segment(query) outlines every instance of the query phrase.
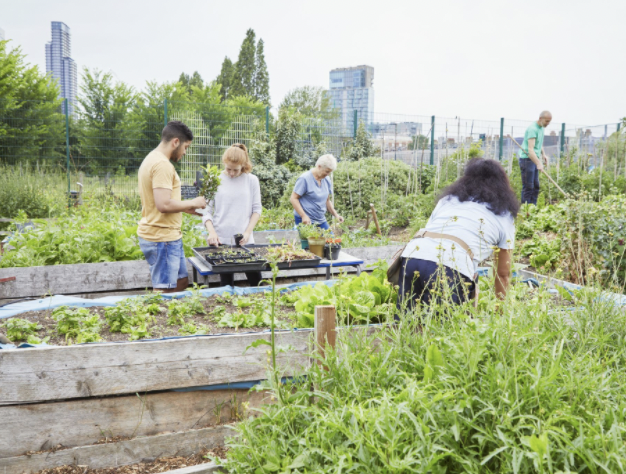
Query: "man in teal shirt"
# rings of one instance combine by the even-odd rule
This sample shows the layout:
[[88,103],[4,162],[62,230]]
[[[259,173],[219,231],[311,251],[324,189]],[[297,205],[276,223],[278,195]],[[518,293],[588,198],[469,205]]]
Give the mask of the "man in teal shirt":
[[537,122],[533,122],[527,129],[524,136],[519,162],[522,180],[522,203],[537,204],[540,187],[539,180],[539,173],[544,170],[542,159],[548,164],[548,158],[543,148],[543,144],[545,128],[549,125],[552,119],[552,114],[548,111],[542,111]]

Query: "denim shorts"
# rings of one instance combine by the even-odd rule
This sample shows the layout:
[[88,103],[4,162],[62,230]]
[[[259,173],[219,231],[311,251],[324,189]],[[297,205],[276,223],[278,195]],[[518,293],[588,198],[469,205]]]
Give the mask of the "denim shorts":
[[138,237],[139,241],[140,247],[150,267],[151,278],[154,289],[171,289],[176,288],[178,279],[184,278],[188,277],[187,266],[183,248],[182,239],[166,242],[152,242]]

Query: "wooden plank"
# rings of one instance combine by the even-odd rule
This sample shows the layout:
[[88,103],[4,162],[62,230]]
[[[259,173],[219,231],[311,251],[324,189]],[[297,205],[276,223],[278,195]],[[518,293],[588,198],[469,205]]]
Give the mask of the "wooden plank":
[[336,310],[334,306],[331,305],[315,306],[314,325],[315,340],[317,348],[316,348],[322,359],[325,358],[325,349],[327,344],[331,346],[334,350],[336,346]]
[[[245,350],[254,341],[261,338],[269,341],[271,335],[267,332],[139,342],[93,344],[61,347],[47,347],[0,351],[0,405],[15,404],[43,401],[152,391],[264,379],[266,372],[266,346]],[[300,368],[308,365],[308,359],[303,355],[309,352],[310,329],[293,332],[279,332],[276,337],[277,345],[292,345],[294,350],[278,354],[278,361],[288,377]]]
[[0,472],[9,474],[14,473],[28,474],[35,473],[41,470],[66,465],[83,465],[95,469],[133,464],[166,456],[189,456],[197,453],[205,449],[211,449],[223,445],[225,438],[234,434],[231,426],[222,426],[154,436],[137,438],[120,442],[79,447],[51,452],[13,457],[0,459]]
[[269,401],[269,395],[255,390],[240,389],[228,390],[176,392],[172,391],[101,398],[97,397],[51,403],[0,406],[0,458],[18,456],[30,452],[48,450],[60,445],[66,448],[94,444],[102,440],[116,437],[129,438],[137,436],[149,436],[170,432],[177,432],[208,427],[237,420],[246,415],[249,408],[256,408]]
[[[16,277],[15,281],[0,283],[0,299],[17,299],[27,297],[40,297],[51,294],[63,294],[67,295],[94,292],[150,288],[152,284],[147,263],[143,260],[133,261],[64,265],[0,269],[0,278]],[[380,258],[389,260],[402,245],[393,245],[378,247],[365,247],[346,249],[348,253],[365,261],[366,264],[374,263]],[[302,269],[279,272],[279,278],[288,278],[325,275],[326,269]],[[210,275],[208,283],[215,283],[219,281],[219,275]],[[235,274],[235,281],[241,281],[246,277],[242,274]],[[192,267],[188,262],[188,273],[192,277]],[[263,275],[269,278],[271,272],[267,272]],[[339,268],[332,271],[339,272]]]
[[0,278],[15,276],[17,280],[0,285],[0,298],[40,297],[44,295],[55,294],[66,294],[80,292],[119,290],[127,288],[141,288],[152,287],[148,263],[144,260],[131,261],[48,266],[0,269]]

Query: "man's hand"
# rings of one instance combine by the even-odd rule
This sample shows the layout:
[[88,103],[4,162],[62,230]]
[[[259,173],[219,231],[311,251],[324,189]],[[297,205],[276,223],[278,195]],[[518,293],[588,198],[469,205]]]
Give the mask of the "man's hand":
[[344,218],[340,215],[338,214],[335,216],[337,220],[339,223],[343,223],[344,222]]
[[189,201],[192,206],[191,210],[192,209],[202,209],[206,208],[207,204],[206,200],[203,196],[199,196],[195,198]]
[[246,231],[243,233],[243,237],[240,242],[240,245],[244,245],[248,243],[251,236],[251,232],[250,231]]
[[544,167],[542,163],[541,162],[540,160],[537,164],[536,162],[536,166],[539,172],[543,172],[544,171]]
[[306,216],[302,217],[302,224],[309,225],[311,224],[311,220],[309,216],[308,215],[304,215]]
[[212,233],[210,232],[207,237],[207,242],[209,246],[216,246],[221,245],[221,242],[219,238],[216,233]]

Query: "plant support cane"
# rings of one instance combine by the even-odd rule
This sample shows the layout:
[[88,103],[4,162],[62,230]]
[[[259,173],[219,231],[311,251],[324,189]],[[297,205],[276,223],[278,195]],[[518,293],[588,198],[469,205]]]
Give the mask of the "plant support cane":
[[[566,198],[570,196],[558,185],[545,170],[541,170],[549,180]],[[526,153],[523,149],[521,145],[510,135],[508,135],[508,138],[520,148],[520,150],[524,151],[524,153]]]

